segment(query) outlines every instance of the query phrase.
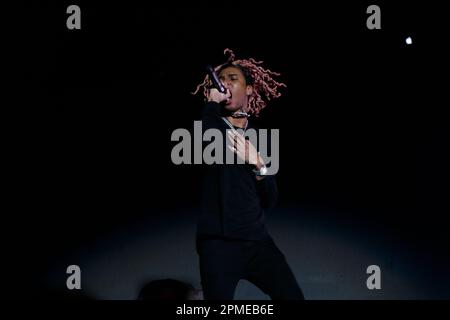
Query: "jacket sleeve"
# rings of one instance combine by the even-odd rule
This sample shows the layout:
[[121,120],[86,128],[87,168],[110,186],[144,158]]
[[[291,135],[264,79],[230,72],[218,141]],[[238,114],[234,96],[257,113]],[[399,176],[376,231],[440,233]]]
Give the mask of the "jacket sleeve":
[[278,197],[278,190],[276,180],[274,176],[266,176],[264,179],[255,181],[259,195],[260,196],[261,206],[266,209],[269,209],[274,207],[277,201]]
[[202,112],[202,124],[203,130],[206,130],[212,128],[219,128],[219,127],[222,123],[220,104],[215,102],[207,102],[204,106]]

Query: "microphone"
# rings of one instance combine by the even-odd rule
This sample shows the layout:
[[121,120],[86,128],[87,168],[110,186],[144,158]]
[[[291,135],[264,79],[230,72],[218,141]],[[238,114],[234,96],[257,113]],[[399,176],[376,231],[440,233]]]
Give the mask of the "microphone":
[[214,69],[211,65],[207,65],[207,70],[209,77],[211,80],[215,88],[220,92],[224,94],[228,91],[227,90],[220,81],[218,76]]

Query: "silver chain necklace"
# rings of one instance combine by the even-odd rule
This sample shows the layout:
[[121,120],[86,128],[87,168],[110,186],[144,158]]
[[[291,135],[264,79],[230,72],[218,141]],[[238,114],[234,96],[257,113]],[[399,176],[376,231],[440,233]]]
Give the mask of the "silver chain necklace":
[[[222,117],[223,120],[232,130],[236,130],[232,124],[224,117]],[[248,125],[249,120],[248,122],[248,119],[247,119],[245,127],[245,128],[243,129],[245,133],[246,130]]]

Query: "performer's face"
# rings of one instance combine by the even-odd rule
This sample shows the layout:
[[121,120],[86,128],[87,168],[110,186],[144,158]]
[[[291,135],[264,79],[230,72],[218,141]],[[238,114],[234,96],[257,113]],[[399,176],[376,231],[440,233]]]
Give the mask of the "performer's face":
[[231,92],[231,99],[225,103],[225,109],[232,111],[236,111],[242,108],[246,112],[248,112],[248,100],[253,91],[252,86],[246,84],[245,77],[240,69],[235,67],[227,67],[222,70],[219,75],[220,80],[224,83],[226,88]]

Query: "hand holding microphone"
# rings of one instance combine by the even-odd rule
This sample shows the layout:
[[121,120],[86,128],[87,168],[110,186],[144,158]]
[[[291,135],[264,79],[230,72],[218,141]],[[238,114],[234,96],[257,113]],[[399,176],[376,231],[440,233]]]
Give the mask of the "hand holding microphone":
[[[208,96],[208,102],[213,101],[219,103],[223,103],[227,104],[231,102],[231,93],[224,85],[220,80],[217,74],[212,66],[208,64],[207,69],[208,75],[210,79],[213,84],[214,88],[210,89]],[[231,116],[234,118],[240,118],[247,117],[250,115],[242,110],[232,112]]]
[[213,101],[219,103],[221,103],[231,98],[231,94],[229,90],[227,90],[221,81],[220,81],[218,76],[212,66],[208,65],[207,68],[208,75],[212,82],[214,87],[210,89],[208,97],[208,102]]

